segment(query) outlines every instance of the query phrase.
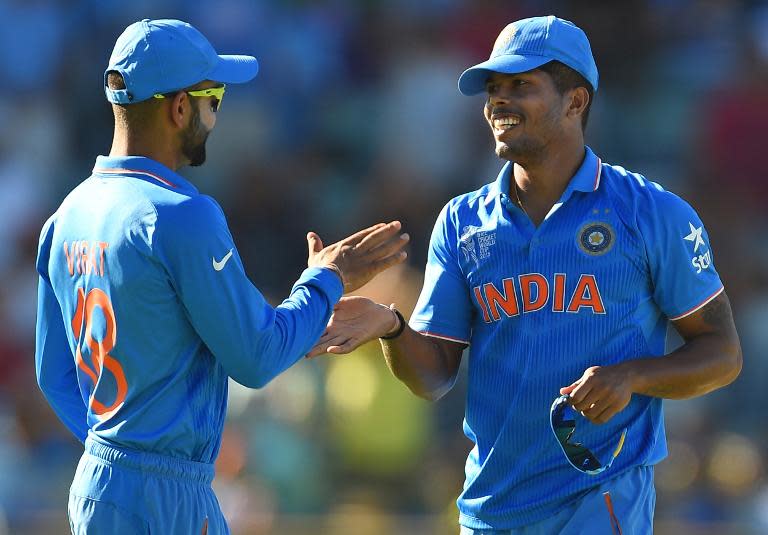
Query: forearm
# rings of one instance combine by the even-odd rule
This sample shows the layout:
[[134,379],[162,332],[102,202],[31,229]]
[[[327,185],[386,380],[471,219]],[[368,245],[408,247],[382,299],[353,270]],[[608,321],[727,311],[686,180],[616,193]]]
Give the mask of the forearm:
[[190,293],[185,302],[190,313],[193,327],[233,380],[249,388],[260,388],[304,356],[320,336],[342,291],[341,280],[329,270],[306,269],[294,286],[289,297],[276,307],[271,306],[245,276],[236,278],[213,298],[199,291]]
[[50,405],[59,418],[74,435],[83,443],[88,430],[86,405],[80,393],[75,365],[68,343],[61,312],[48,278],[41,276],[39,280],[35,352],[35,370],[38,385]]
[[633,393],[671,399],[684,399],[700,396],[727,385],[737,377],[741,369],[742,357],[738,340],[718,333],[707,333],[695,337],[673,352],[663,357],[633,360],[619,365],[630,377]]
[[255,388],[262,387],[303,357],[321,335],[341,292],[341,285],[335,280],[336,274],[325,275],[326,279],[331,278],[339,285],[338,290],[312,281],[307,275],[314,270],[307,270],[293,288],[290,296],[274,309],[264,303],[263,318],[255,321],[253,326],[244,325],[242,331],[252,333],[243,344],[243,350],[234,347],[229,350],[225,368],[232,377],[243,385]]
[[404,332],[397,338],[393,340],[380,340],[385,359],[393,375],[406,384],[411,391],[418,396],[430,400],[436,400],[443,396],[452,386],[455,380],[458,369],[458,365],[440,345],[438,341],[430,337],[417,332],[406,326]]
[[388,307],[361,296],[350,296],[341,299],[334,309],[334,313],[323,335],[308,356],[311,357],[326,353],[335,354],[347,354],[369,341],[376,339],[380,340],[387,365],[394,376],[406,384],[413,393],[428,400],[436,400],[446,393],[453,384],[459,368],[465,343],[425,335],[411,329],[399,313],[392,306]]
[[49,404],[59,419],[80,442],[84,442],[88,431],[86,407],[82,399],[79,395],[78,391],[60,390],[55,390],[47,386],[43,381],[39,381],[40,388]]
[[38,319],[36,356],[35,354],[37,384],[51,407],[62,422],[80,441],[84,442],[88,430],[86,405],[80,393],[74,363],[65,339],[58,337],[62,333],[58,327],[58,316],[49,324],[45,319]]
[[668,355],[652,358],[641,358],[610,366],[594,366],[587,368],[582,376],[572,384],[560,389],[561,394],[570,396],[572,405],[593,422],[599,424],[605,423],[628,405],[633,394],[672,399],[684,399],[700,396],[729,384],[737,377],[741,370],[742,360],[739,338],[734,325],[727,296],[723,293],[703,308],[674,321],[675,328],[685,341],[684,345]]

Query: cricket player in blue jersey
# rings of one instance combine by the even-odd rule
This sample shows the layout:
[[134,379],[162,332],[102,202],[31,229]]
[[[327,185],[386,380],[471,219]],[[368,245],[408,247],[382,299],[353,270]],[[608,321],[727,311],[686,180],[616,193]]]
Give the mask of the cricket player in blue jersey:
[[[651,534],[655,499],[652,467],[667,455],[661,398],[681,399],[703,395],[733,381],[741,370],[741,351],[728,300],[714,266],[707,234],[696,212],[682,199],[641,175],[604,163],[584,142],[583,131],[599,78],[587,36],[573,23],[551,16],[520,20],[509,25],[499,35],[489,59],[463,72],[458,82],[462,94],[486,93],[484,112],[494,138],[497,156],[506,161],[496,180],[478,190],[452,199],[439,214],[431,239],[423,289],[408,327],[396,310],[359,297],[345,298],[338,304],[324,336],[310,354],[346,353],[365,341],[381,336],[384,355],[392,372],[418,396],[436,400],[453,386],[464,349],[468,347],[468,389],[463,432],[475,443],[466,460],[466,480],[458,502],[462,535],[577,534]],[[686,342],[678,349],[664,356],[666,332],[670,322]]]
[[39,296],[36,337],[36,369],[39,385],[55,412],[85,447],[70,490],[68,513],[73,534],[224,534],[229,532],[211,485],[226,412],[228,378],[258,389],[304,356],[318,340],[341,294],[363,285],[377,273],[404,260],[407,235],[400,233],[400,222],[372,226],[326,248],[316,233],[308,233],[308,266],[279,307],[271,307],[247,277],[220,206],[176,172],[179,167],[204,163],[206,138],[215,125],[227,83],[243,83],[255,77],[259,65],[253,56],[219,56],[203,35],[190,25],[176,20],[144,20],[130,25],[118,39],[105,73],[105,94],[114,107],[115,129],[110,156],[98,156],[91,175],[74,189],[43,227],[38,251]]

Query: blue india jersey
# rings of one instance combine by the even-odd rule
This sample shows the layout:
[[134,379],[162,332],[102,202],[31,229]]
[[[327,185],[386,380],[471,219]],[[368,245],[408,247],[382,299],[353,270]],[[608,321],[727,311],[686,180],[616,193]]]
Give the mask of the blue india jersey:
[[247,386],[260,387],[304,356],[322,333],[343,288],[339,276],[326,269],[305,269],[284,302],[273,309],[247,277],[220,206],[182,177],[156,161],[141,157],[99,157],[91,175],[72,191],[42,229],[38,254],[39,292],[36,337],[36,371],[41,388],[59,417],[82,442],[89,432],[107,444],[210,464],[218,454],[227,403],[227,382],[229,377]]
[[458,500],[461,524],[474,529],[508,529],[534,523],[558,511],[588,489],[637,465],[654,465],[666,456],[661,399],[634,394],[629,406],[602,426],[579,422],[580,441],[607,461],[624,427],[628,429],[624,447],[610,468],[596,477],[583,474],[569,465],[550,429],[549,408],[561,389],[578,379],[589,366],[614,364],[641,357],[663,357],[668,323],[696,311],[724,290],[713,264],[707,233],[695,211],[683,200],[640,175],[602,162],[588,147],[582,164],[539,228],[509,199],[513,163],[506,163],[495,182],[450,201],[440,213],[431,238],[424,287],[409,325],[421,333],[469,344],[467,401],[463,432],[476,444],[467,457],[465,486]]

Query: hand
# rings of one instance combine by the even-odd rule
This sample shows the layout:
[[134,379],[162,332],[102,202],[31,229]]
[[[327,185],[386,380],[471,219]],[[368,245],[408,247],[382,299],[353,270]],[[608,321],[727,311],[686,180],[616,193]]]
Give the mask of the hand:
[[620,364],[612,366],[595,366],[588,368],[580,378],[569,386],[560,389],[561,395],[569,395],[571,405],[592,422],[598,424],[605,423],[627,406],[631,398],[632,392],[631,377]]
[[341,354],[349,353],[364,343],[394,331],[398,327],[399,320],[392,310],[384,305],[378,304],[366,298],[357,296],[343,297],[336,305],[325,332],[318,342],[306,356],[310,358],[324,353]]
[[308,267],[327,267],[337,272],[342,280],[345,293],[353,291],[364,285],[379,273],[406,260],[407,254],[403,249],[409,240],[408,234],[398,234],[402,226],[398,220],[387,224],[381,223],[360,231],[334,244],[324,247],[321,239],[316,233],[310,232],[307,236],[309,253],[308,260]]

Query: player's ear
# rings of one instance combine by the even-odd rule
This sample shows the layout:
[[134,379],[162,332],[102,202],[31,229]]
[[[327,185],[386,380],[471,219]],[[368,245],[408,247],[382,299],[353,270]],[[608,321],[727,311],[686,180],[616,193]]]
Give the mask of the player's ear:
[[590,99],[589,93],[585,87],[579,86],[569,91],[570,99],[568,110],[568,116],[581,116],[587,109]]
[[191,111],[188,104],[190,104],[188,95],[183,91],[178,91],[173,97],[171,101],[169,110],[170,118],[174,125],[178,128],[184,128],[188,120],[188,116]]

